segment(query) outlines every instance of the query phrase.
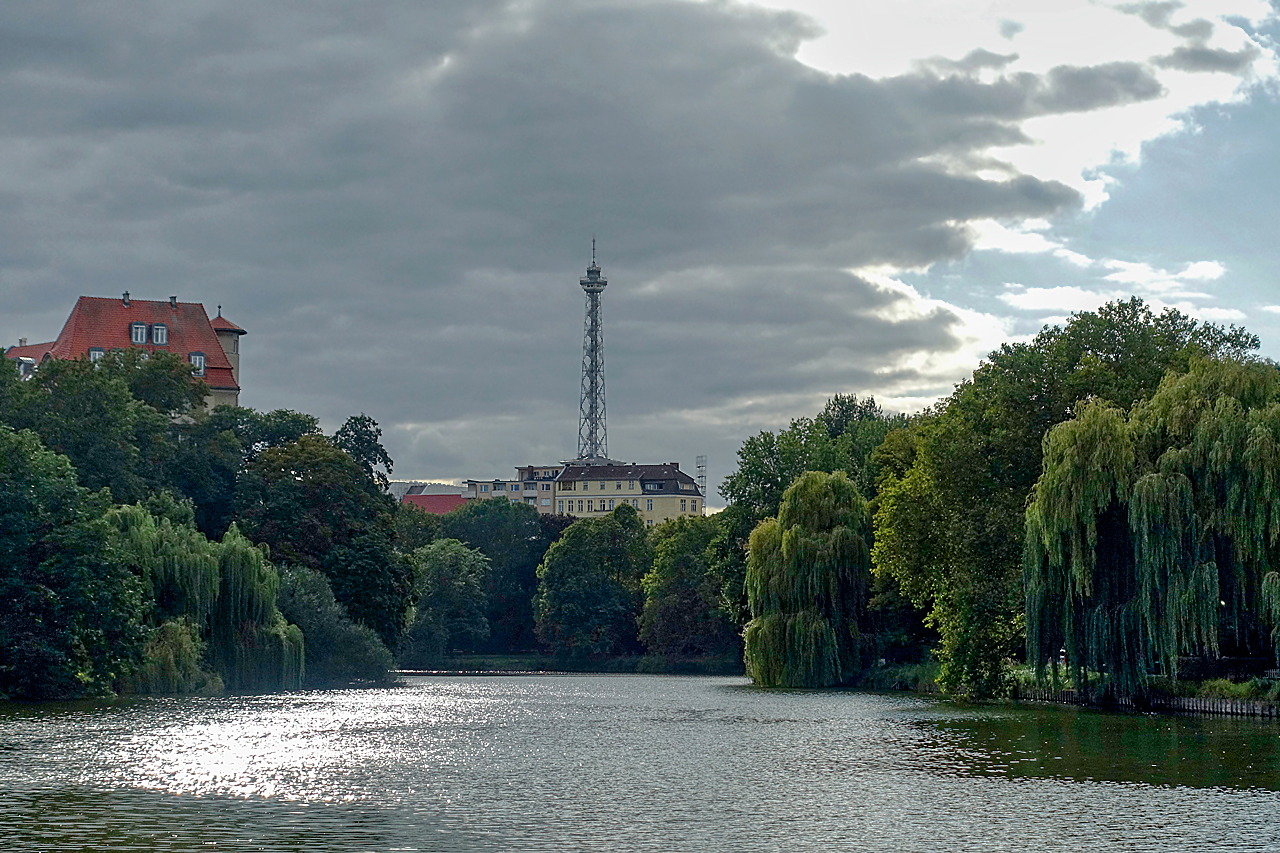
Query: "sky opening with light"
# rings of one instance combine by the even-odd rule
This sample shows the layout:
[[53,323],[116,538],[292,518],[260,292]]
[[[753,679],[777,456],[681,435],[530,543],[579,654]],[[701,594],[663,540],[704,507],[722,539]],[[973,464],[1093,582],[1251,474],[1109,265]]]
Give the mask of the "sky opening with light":
[[1263,356],[1280,359],[1279,82],[1280,5],[1259,0],[1112,3],[1083,0],[900,0],[896,2],[587,0],[290,3],[272,0],[8,3],[0,20],[0,344],[53,340],[80,294],[204,302],[250,332],[242,341],[241,405],[312,412],[330,431],[359,411],[379,421],[399,480],[510,477],[514,466],[568,460],[576,453],[584,299],[580,286],[594,238],[608,287],[603,296],[610,457],[645,463],[709,458],[710,503],[746,437],[816,413],[833,393],[872,394],[889,411],[916,411],[945,395],[998,345],[1129,295],[1261,335]]

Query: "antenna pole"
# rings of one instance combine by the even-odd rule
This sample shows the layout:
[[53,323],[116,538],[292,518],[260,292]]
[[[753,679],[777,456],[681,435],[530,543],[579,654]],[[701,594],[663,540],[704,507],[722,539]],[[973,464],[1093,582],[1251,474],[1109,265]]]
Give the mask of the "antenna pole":
[[586,296],[578,451],[578,459],[607,458],[607,439],[603,342],[600,302],[600,296],[607,284],[596,261],[594,236],[592,246],[592,261],[580,283]]

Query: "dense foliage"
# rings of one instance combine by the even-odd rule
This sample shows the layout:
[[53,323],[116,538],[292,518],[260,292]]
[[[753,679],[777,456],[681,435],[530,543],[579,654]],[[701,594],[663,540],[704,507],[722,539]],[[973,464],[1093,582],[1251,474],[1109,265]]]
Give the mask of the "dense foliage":
[[868,544],[869,520],[866,503],[843,471],[832,475],[813,471],[802,474],[784,493],[778,517],[761,522],[751,535],[746,585],[752,619],[744,630],[746,673],[760,686],[822,687],[845,682],[862,668],[862,622],[870,579]]
[[605,516],[580,519],[571,525],[549,549],[537,571],[539,584],[534,606],[537,634],[544,644],[558,654],[573,656],[598,656],[639,653],[637,622],[643,602],[640,580],[652,565],[652,554],[644,526],[636,510],[625,503]]
[[474,650],[492,652],[521,652],[535,649],[538,644],[534,629],[533,599],[538,589],[538,567],[550,546],[573,520],[567,516],[540,515],[534,507],[523,503],[495,499],[472,501],[441,517],[440,535],[457,540],[483,554],[489,561],[490,569],[485,578],[485,617],[489,627],[488,637],[474,641]]
[[415,596],[418,602],[401,647],[399,658],[401,665],[411,668],[423,668],[440,662],[446,652],[473,650],[490,635],[490,626],[485,614],[487,602],[486,586],[491,572],[489,558],[454,539],[441,539],[413,552],[417,578]]
[[[0,365],[0,511],[4,516],[0,534],[0,694],[20,698],[54,698],[124,691],[156,693],[290,688],[305,683],[308,661],[321,681],[339,671],[367,681],[386,677],[392,657],[381,637],[394,643],[412,601],[412,565],[394,550],[394,506],[382,490],[374,464],[389,468],[374,421],[357,415],[335,437],[361,456],[329,444],[310,415],[219,407],[210,413],[201,408],[207,389],[179,357],[122,350],[98,360],[49,361],[23,381],[8,360]],[[312,561],[343,587],[349,610],[310,580],[281,593],[279,575],[260,544],[301,563]],[[302,630],[284,619],[277,604],[287,599],[294,615],[315,629],[318,643],[307,650]],[[296,487],[271,480],[299,475]],[[236,513],[236,493],[241,492],[243,512]]]
[[269,545],[273,558],[319,571],[327,577],[336,598],[356,620],[374,629],[389,647],[395,648],[412,598],[412,569],[404,558],[394,551],[395,504],[361,463],[322,435],[304,435],[286,446],[267,448],[249,462],[237,482],[236,507],[238,519],[251,540]]
[[722,578],[713,570],[714,545],[722,530],[715,517],[679,517],[655,527],[650,534],[653,551],[652,566],[642,579],[644,600],[640,623],[640,637],[648,652],[669,661],[704,658],[736,653],[740,646],[738,629],[721,607]]
[[26,699],[141,692],[255,690],[386,681],[393,666],[430,666],[455,653],[521,654],[538,648],[583,661],[645,654],[640,666],[671,669],[740,654],[758,684],[824,686],[866,677],[868,667],[937,656],[945,690],[982,697],[1006,689],[1010,664],[1025,652],[1042,675],[1064,657],[1076,682],[1135,697],[1188,662],[1276,660],[1280,644],[1280,371],[1251,357],[1259,342],[1244,330],[1200,323],[1171,308],[1157,314],[1137,299],[1109,304],[993,352],[950,396],[915,416],[886,414],[873,399],[837,394],[816,415],[746,439],[721,492],[731,501],[723,513],[646,528],[631,507],[576,521],[503,500],[472,501],[442,517],[391,501],[385,485],[393,467],[375,420],[360,413],[326,437],[314,416],[201,405],[207,390],[180,359],[121,351],[98,361],[47,362],[26,381],[5,361],[0,375],[0,694]]
[[1280,373],[1273,365],[1204,360],[1193,363],[1186,374],[1170,374],[1152,397],[1125,412],[1100,400],[1088,403],[1075,418],[1052,429],[1045,441],[1044,469],[1026,513],[1026,588],[1029,656],[1041,670],[1064,648],[1079,683],[1086,683],[1089,670],[1107,673],[1107,685],[1118,694],[1143,695],[1152,673],[1177,678],[1180,655],[1243,655],[1274,648],[1273,631],[1280,625],[1277,532],[1280,528]]
[[70,460],[44,448],[35,434],[0,425],[0,695],[35,699],[105,693],[141,659],[144,641],[142,580],[130,571],[119,553],[110,546],[109,497],[105,491],[93,493],[78,485]]
[[911,426],[914,447],[903,458],[910,458],[910,466],[883,479],[875,518],[874,566],[878,576],[893,578],[918,606],[928,608],[930,624],[940,633],[939,655],[945,688],[987,696],[1004,690],[1007,662],[1022,652],[1025,620],[1022,563],[1025,506],[1041,471],[1041,442],[1050,428],[1071,418],[1088,399],[1104,401],[1125,409],[1152,395],[1167,372],[1184,373],[1195,357],[1239,358],[1258,345],[1257,339],[1240,329],[1201,324],[1170,308],[1157,316],[1138,299],[1072,315],[1064,327],[1046,328],[1027,344],[1004,344],[944,401]]

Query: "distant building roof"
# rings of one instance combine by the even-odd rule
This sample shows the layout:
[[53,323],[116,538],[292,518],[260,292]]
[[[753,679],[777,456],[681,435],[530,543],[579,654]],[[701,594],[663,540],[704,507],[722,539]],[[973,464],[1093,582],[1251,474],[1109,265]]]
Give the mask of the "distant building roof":
[[245,330],[230,322],[219,313],[214,319],[210,321],[210,325],[217,331],[229,331],[241,335],[248,334]]
[[463,505],[467,500],[463,495],[455,494],[406,494],[402,499],[403,503],[415,505],[430,513],[442,515]]
[[[50,343],[8,348],[5,353],[7,358],[29,357],[40,363],[46,356],[65,360],[88,356],[91,347],[104,350],[138,348],[151,352],[168,351],[186,358],[192,353],[201,353],[205,356],[203,380],[212,388],[238,391],[239,387],[233,377],[232,368],[202,305],[171,300],[160,301],[80,296],[57,339]],[[153,343],[153,335],[147,334],[147,343],[135,344],[131,337],[131,324],[145,322],[149,329],[158,323],[166,327],[167,344]],[[224,319],[227,328],[240,330]]]
[[53,346],[55,342],[50,342],[27,345],[12,346],[5,350],[5,356],[10,359],[29,358],[39,363],[50,350]]
[[701,496],[694,478],[679,469],[678,462],[651,465],[631,464],[622,463],[605,465],[575,465],[569,462],[556,479],[560,481],[605,480],[639,480],[643,483],[673,483],[672,492],[683,492]]

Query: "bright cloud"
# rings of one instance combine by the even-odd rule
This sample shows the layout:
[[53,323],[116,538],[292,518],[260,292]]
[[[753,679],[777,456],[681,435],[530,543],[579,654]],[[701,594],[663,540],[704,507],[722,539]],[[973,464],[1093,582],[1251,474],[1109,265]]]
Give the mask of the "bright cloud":
[[1009,305],[1020,310],[1041,312],[1046,311],[1073,313],[1095,309],[1101,302],[1125,298],[1128,294],[1122,291],[1101,291],[1071,286],[1053,287],[1026,287],[1012,283],[1006,292],[1000,294],[999,298]]

